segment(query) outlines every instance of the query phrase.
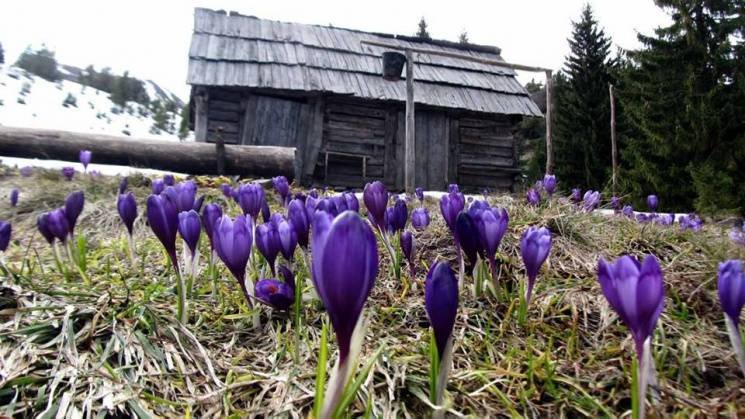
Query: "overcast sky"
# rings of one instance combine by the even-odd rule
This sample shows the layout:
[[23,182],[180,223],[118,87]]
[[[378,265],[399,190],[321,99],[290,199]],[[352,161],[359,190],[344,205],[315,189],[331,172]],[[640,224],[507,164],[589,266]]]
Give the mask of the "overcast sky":
[[[59,62],[83,67],[91,63],[98,68],[109,66],[116,72],[127,70],[137,77],[153,80],[186,99],[189,89],[185,83],[194,7],[231,10],[268,19],[335,26],[371,31],[412,35],[420,17],[425,16],[432,38],[457,40],[459,33],[466,29],[472,42],[500,46],[505,61],[560,69],[568,52],[567,39],[571,32],[571,20],[578,20],[582,7],[588,0],[551,0],[427,1],[385,0],[361,1],[341,0],[317,1],[261,0],[167,0],[81,1],[1,0],[0,5],[0,42],[6,50],[6,62],[13,62],[27,45],[39,46],[43,43],[56,51]],[[598,21],[616,45],[625,48],[637,48],[636,32],[651,33],[654,28],[666,25],[669,21],[667,14],[655,6],[653,0],[589,0]],[[520,74],[523,82],[530,80],[531,74]]]

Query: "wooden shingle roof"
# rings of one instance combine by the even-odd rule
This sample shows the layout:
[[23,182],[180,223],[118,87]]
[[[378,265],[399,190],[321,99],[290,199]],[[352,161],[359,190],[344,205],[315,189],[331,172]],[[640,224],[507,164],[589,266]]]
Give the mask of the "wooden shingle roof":
[[[200,8],[195,10],[195,23],[189,55],[188,83],[194,85],[221,86],[239,86],[255,88],[337,93],[369,99],[405,101],[405,80],[393,82],[382,79],[381,74],[383,48],[360,44],[364,40],[468,54],[478,57],[503,61],[496,47],[466,46],[440,41],[423,41],[417,38],[387,35],[323,26],[281,22]],[[513,70],[446,57],[424,54],[415,54],[416,102],[433,106],[498,114],[540,116],[541,112],[522,85],[517,81]]]

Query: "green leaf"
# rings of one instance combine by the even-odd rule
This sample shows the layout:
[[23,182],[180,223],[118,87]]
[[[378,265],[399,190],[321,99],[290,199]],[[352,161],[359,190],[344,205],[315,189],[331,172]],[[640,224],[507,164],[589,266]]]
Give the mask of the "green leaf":
[[77,237],[77,259],[79,268],[83,271],[87,271],[87,241],[84,236],[79,234]]
[[354,399],[359,389],[370,373],[372,368],[381,354],[384,347],[381,346],[367,362],[361,371],[355,378],[352,383],[345,388],[343,395],[332,416],[334,418],[339,418],[343,414]]
[[320,344],[315,386],[316,387],[316,391],[313,408],[313,417],[319,419],[324,400],[324,386],[326,379],[327,348],[328,332],[327,324],[324,321],[321,334],[321,340]]
[[429,378],[430,400],[433,404],[437,404],[435,399],[437,390],[437,385],[439,373],[439,354],[437,348],[434,332],[431,330],[430,337],[430,343],[429,347],[430,359],[430,374]]

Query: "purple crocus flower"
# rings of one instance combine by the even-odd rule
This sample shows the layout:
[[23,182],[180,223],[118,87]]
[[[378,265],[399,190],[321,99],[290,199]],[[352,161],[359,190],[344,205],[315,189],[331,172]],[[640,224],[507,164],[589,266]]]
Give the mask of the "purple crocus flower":
[[657,196],[652,194],[647,197],[647,205],[651,212],[655,212],[657,210],[659,201]]
[[742,227],[743,228],[735,228],[729,232],[729,237],[732,242],[741,246],[745,246],[745,222]]
[[440,361],[445,357],[445,353],[451,339],[457,313],[459,295],[458,288],[458,282],[452,270],[446,262],[436,262],[430,269],[427,275],[425,285],[425,308],[434,334]]
[[194,258],[201,233],[201,223],[199,214],[194,210],[180,212],[178,215],[178,231],[188,248],[192,259]]
[[161,195],[151,195],[147,201],[147,217],[148,223],[156,236],[161,242],[168,254],[175,270],[179,272],[176,250],[176,236],[179,222],[178,211],[176,206],[166,194]]
[[664,297],[663,274],[658,262],[654,255],[648,255],[641,264],[633,256],[622,256],[614,263],[608,263],[601,258],[598,264],[598,277],[603,292],[610,305],[630,330],[635,342],[637,355],[642,360],[644,341],[650,337],[664,306]]
[[620,212],[621,208],[621,203],[620,198],[616,196],[612,196],[610,202],[610,206],[614,211],[616,213]]
[[66,199],[64,207],[70,235],[73,234],[79,216],[82,212],[85,200],[83,191],[76,191],[69,194]]
[[415,187],[415,192],[416,196],[422,204],[424,201],[424,191],[422,187],[417,187],[416,189]]
[[200,212],[205,199],[205,195],[201,195],[194,201],[192,209],[198,213]]
[[465,211],[461,211],[458,215],[456,221],[456,226],[455,230],[457,239],[460,244],[461,248],[467,257],[471,267],[475,266],[480,242],[479,231],[474,219]]
[[10,197],[9,198],[11,207],[16,207],[18,202],[19,195],[19,191],[17,188],[13,188],[10,193]]
[[88,150],[81,150],[79,153],[79,160],[83,165],[85,170],[87,170],[87,166],[90,164],[92,157],[92,152]]
[[264,189],[259,183],[250,183],[239,186],[236,192],[236,199],[244,213],[251,216],[253,220],[257,220],[259,214],[262,210],[265,200]]
[[137,215],[137,206],[135,198],[132,192],[127,192],[129,193],[119,195],[117,201],[117,209],[121,219],[127,229],[129,235],[132,236],[133,232],[133,225]]
[[541,198],[539,193],[538,192],[535,188],[532,188],[527,191],[526,196],[527,201],[529,205],[534,206],[538,206],[540,203]]
[[359,201],[356,196],[353,192],[344,192],[342,195],[346,203],[347,210],[351,210],[359,213],[360,208]]
[[411,216],[411,223],[413,227],[417,230],[423,230],[429,225],[430,221],[429,213],[427,208],[421,207],[417,207],[412,211]]
[[33,173],[33,168],[30,166],[24,166],[19,170],[22,177],[30,177]]
[[456,192],[451,192],[442,196],[440,202],[440,207],[443,218],[452,233],[455,233],[455,224],[457,216],[465,208],[465,199],[462,193]]
[[284,275],[284,282],[273,279],[262,279],[257,282],[255,288],[256,298],[263,303],[279,310],[286,310],[290,308],[294,302],[295,286],[294,276],[290,270],[285,266],[280,266],[279,270]]
[[336,214],[343,212],[349,209],[347,205],[347,202],[343,194],[339,194],[339,195],[334,196],[327,199],[327,200],[332,202],[334,207],[335,207]]
[[119,195],[124,194],[128,187],[128,178],[125,176],[120,179],[120,181],[118,189],[118,193]]
[[597,208],[600,202],[600,195],[599,191],[587,190],[584,195],[583,198],[582,206],[585,211],[590,212]]
[[631,218],[634,217],[634,212],[633,208],[629,205],[625,205],[622,210],[622,214],[627,217]]
[[314,197],[312,198],[318,199],[319,197],[318,192],[316,188],[312,188],[309,192],[309,196]]
[[75,172],[74,168],[68,166],[61,168],[61,174],[65,177],[67,181],[71,181],[73,178],[75,174]]
[[214,226],[213,237],[215,250],[218,255],[238,282],[246,299],[249,306],[252,306],[251,297],[245,284],[245,276],[246,266],[251,252],[253,225],[252,219],[243,215],[239,215],[233,221],[227,214],[219,218]]
[[164,181],[161,179],[156,179],[152,181],[151,189],[152,187],[152,194],[159,195],[164,191],[165,185]]
[[9,245],[12,231],[12,227],[9,221],[0,220],[0,252],[5,252]]
[[547,193],[550,196],[552,196],[556,189],[557,184],[555,175],[550,174],[546,174],[544,177],[542,184],[543,188]]
[[51,231],[49,227],[49,218],[50,212],[40,214],[37,218],[37,227],[39,231],[47,242],[51,245],[55,238],[54,234]]
[[[314,219],[312,273],[314,285],[327,311],[336,334],[340,353],[339,365],[340,369],[348,367],[346,361],[351,349],[352,336],[366,301],[374,285],[378,270],[379,259],[375,236],[370,228],[356,212],[346,211],[330,222],[330,216],[323,212],[317,212]],[[369,211],[376,203],[371,204],[366,201]]]
[[689,230],[698,231],[703,227],[703,222],[699,216],[693,213],[679,217],[679,223],[682,230]]
[[231,185],[226,183],[224,183],[220,185],[220,189],[225,197],[228,198],[234,198],[235,193]]
[[299,199],[292,199],[288,206],[288,221],[292,224],[297,237],[298,244],[303,248],[307,249],[309,237],[310,225],[304,203]]
[[275,189],[279,195],[282,206],[286,206],[289,200],[290,192],[290,188],[289,183],[286,177],[280,175],[272,178],[272,183]]
[[366,184],[363,193],[363,201],[368,212],[368,216],[375,226],[382,232],[385,227],[385,215],[388,197],[388,193],[383,183],[378,181]]
[[481,212],[480,216],[476,219],[479,232],[480,243],[483,250],[489,263],[492,273],[493,280],[496,281],[496,260],[495,255],[503,237],[507,230],[509,219],[508,212],[504,209],[491,208]]
[[216,227],[217,221],[221,218],[223,214],[222,209],[218,204],[210,203],[205,206],[202,215],[202,223],[210,244],[210,248],[214,251],[214,243],[213,234]]
[[278,230],[276,225],[270,221],[256,227],[256,245],[260,252],[265,258],[269,264],[272,274],[275,275],[275,262],[277,257],[280,252],[281,248],[280,240]]
[[194,209],[197,187],[196,183],[190,180],[188,181],[184,181],[172,186],[168,186],[164,191],[164,192],[176,206],[178,213]]
[[530,226],[523,234],[521,238],[520,252],[525,265],[528,281],[525,298],[526,304],[530,302],[533,287],[541,266],[548,257],[552,243],[551,235],[548,229],[544,227],[539,227]]
[[288,261],[292,261],[294,256],[295,248],[297,247],[298,241],[296,232],[292,223],[291,223],[283,217],[279,217],[282,218],[276,223],[280,247],[279,248],[284,258]]
[[386,211],[386,223],[388,231],[391,234],[404,230],[408,217],[408,209],[406,203],[403,199],[397,199],[393,207],[388,208]]
[[165,186],[174,186],[176,182],[175,183],[175,179],[174,175],[170,174],[166,174],[163,178],[163,183],[164,181]]
[[719,264],[718,287],[718,294],[722,310],[725,315],[725,321],[731,343],[736,354],[743,375],[745,375],[745,350],[743,350],[739,326],[739,317],[745,303],[745,273],[743,269],[741,260],[729,260]]
[[69,234],[69,227],[64,208],[59,208],[48,213],[46,220],[49,232],[62,243],[65,243]]
[[448,187],[448,192],[451,193],[460,193],[458,184],[449,184]]
[[577,188],[573,188],[570,196],[570,200],[576,204],[580,202],[582,200],[582,196],[581,189]]
[[412,278],[414,277],[416,272],[416,268],[414,259],[415,255],[415,241],[413,236],[410,231],[403,231],[400,236],[400,244],[402,251],[408,262],[410,269]]

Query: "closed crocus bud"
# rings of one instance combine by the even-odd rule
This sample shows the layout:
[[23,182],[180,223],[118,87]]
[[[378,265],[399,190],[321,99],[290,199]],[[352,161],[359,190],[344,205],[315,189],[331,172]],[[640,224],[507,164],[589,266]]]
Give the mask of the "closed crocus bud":
[[220,189],[223,194],[226,198],[233,198],[234,196],[234,191],[231,185],[226,183],[224,183],[220,185]]
[[741,260],[728,260],[719,264],[718,279],[718,293],[722,311],[737,325],[739,322],[740,313],[745,305],[745,274],[743,271],[743,264]]
[[693,213],[680,217],[679,222],[682,230],[689,230],[698,231],[703,227],[703,222],[699,216]]
[[598,263],[598,277],[603,293],[611,307],[631,331],[636,347],[637,356],[642,360],[644,341],[651,336],[655,326],[664,306],[664,297],[663,274],[658,262],[654,256],[650,255],[645,258],[641,265],[633,256],[622,256],[613,263],[608,263],[601,258]]
[[359,213],[360,208],[359,201],[356,196],[353,192],[345,192],[343,193],[344,201],[345,199],[347,209]]
[[388,193],[383,183],[379,181],[366,184],[363,193],[363,201],[367,210],[369,219],[382,231],[385,227],[385,213],[387,205]]
[[579,203],[582,199],[582,196],[581,189],[577,188],[573,188],[570,196],[570,200],[575,203]]
[[194,201],[192,209],[198,213],[199,212],[200,212],[205,199],[205,195],[201,195]]
[[528,285],[526,288],[526,303],[529,303],[533,287],[541,266],[548,256],[551,248],[551,235],[548,229],[543,227],[538,228],[531,226],[522,234],[520,250],[528,278]]
[[50,213],[41,213],[37,218],[37,227],[39,231],[47,242],[51,245],[53,242],[55,237],[49,228],[49,217]]
[[335,205],[337,214],[342,212],[348,210],[347,202],[342,193],[331,198],[330,199],[333,203]]
[[282,205],[284,206],[288,203],[289,199],[290,189],[289,182],[285,176],[279,176],[272,178],[272,182],[275,189],[279,195]]
[[164,181],[161,179],[156,179],[152,181],[151,189],[152,187],[152,194],[159,195],[164,191],[165,185]]
[[0,220],[0,252],[5,252],[9,245],[11,236],[12,228],[10,223],[6,221]]
[[509,219],[508,212],[504,209],[489,209],[483,211],[477,221],[479,232],[480,243],[482,248],[485,253],[490,265],[494,279],[496,280],[496,262],[495,255],[503,237],[507,230]]
[[294,252],[298,242],[297,235],[293,226],[290,222],[282,218],[277,224],[277,228],[281,253],[286,260],[291,261],[293,260]]
[[75,172],[74,168],[70,167],[63,167],[61,170],[61,174],[65,177],[67,181],[71,181],[73,178],[75,174]]
[[448,192],[451,193],[460,193],[458,184],[449,184],[448,187]]
[[118,193],[119,195],[124,194],[128,187],[128,178],[126,177],[122,177],[120,180],[119,186],[118,189]]
[[265,223],[268,222],[271,218],[271,213],[270,208],[267,201],[265,199],[262,204],[261,212],[262,218]]
[[85,198],[84,197],[84,193],[81,191],[77,191],[69,194],[66,199],[64,208],[67,219],[68,224],[69,232],[72,236],[79,216],[82,212],[84,205]]
[[214,249],[213,233],[215,228],[216,223],[222,216],[222,209],[219,205],[212,203],[205,205],[202,216],[202,222],[204,229],[209,241],[211,249],[215,250]]
[[479,249],[480,238],[478,229],[472,217],[467,212],[463,211],[457,216],[456,225],[456,235],[462,249],[469,261],[470,266],[473,267],[477,260],[477,256]]
[[176,206],[166,194],[161,195],[151,195],[147,201],[147,220],[153,232],[162,244],[167,252],[176,271],[179,271],[176,252],[176,238],[179,222],[178,211]]
[[465,199],[462,193],[456,192],[450,192],[450,193],[443,195],[440,200],[440,208],[442,216],[451,232],[451,233],[455,234],[455,224],[457,216],[465,208]]
[[33,168],[29,166],[24,166],[19,170],[22,177],[30,177],[33,173]]
[[318,191],[314,188],[309,191],[309,195],[314,198],[317,199],[319,198]]
[[412,277],[414,277],[416,272],[414,260],[415,256],[415,239],[410,231],[403,231],[400,236],[400,245],[403,253],[409,264],[411,272]]
[[657,210],[659,201],[658,202],[658,197],[652,194],[647,197],[647,203],[648,207],[651,212],[655,212]]
[[411,222],[413,227],[417,230],[423,230],[429,225],[430,221],[429,213],[427,209],[423,207],[418,207],[413,210],[411,214]]
[[16,206],[18,202],[19,195],[19,191],[17,188],[13,188],[10,193],[10,197],[9,198],[11,207],[16,207]]
[[306,199],[305,204],[305,208],[307,217],[310,224],[312,224],[314,219],[315,214],[318,202],[319,202],[318,198],[309,195]]
[[629,205],[625,205],[622,210],[622,214],[627,217],[634,217],[634,212],[633,208]]
[[60,208],[49,212],[47,219],[48,227],[50,233],[61,242],[65,243],[67,239],[69,232],[69,227],[64,209]]
[[251,298],[244,281],[245,277],[246,266],[251,252],[253,224],[251,218],[243,215],[238,215],[234,220],[224,214],[215,224],[213,233],[214,247],[216,252],[221,259],[238,282],[249,305],[252,306]]
[[532,188],[527,191],[526,196],[527,201],[529,205],[536,206],[540,205],[540,199],[541,201],[540,195],[536,189]]
[[555,192],[557,183],[556,184],[556,179],[555,175],[551,175],[547,174],[544,176],[543,183],[543,187],[546,192],[551,196]]
[[302,247],[307,249],[309,237],[310,225],[305,207],[302,201],[298,199],[292,199],[288,206],[288,220],[292,225],[296,234],[298,244]]
[[328,314],[336,334],[340,353],[339,365],[344,365],[350,352],[352,335],[357,324],[364,305],[374,285],[378,270],[378,252],[375,236],[366,222],[354,211],[346,211],[338,216],[329,224],[329,215],[318,211],[314,219],[312,272],[314,284]]
[[447,263],[443,262],[436,262],[430,269],[427,275],[425,285],[425,308],[434,334],[440,361],[444,358],[446,348],[451,337],[456,318],[459,298],[457,279]]
[[165,186],[174,186],[175,184],[175,179],[174,175],[170,174],[166,174],[163,178],[163,183],[164,181]]
[[133,234],[133,225],[137,215],[137,206],[135,198],[132,192],[118,195],[117,208],[119,215],[127,230],[130,236]]
[[256,245],[260,252],[268,262],[273,276],[275,274],[275,262],[280,250],[280,242],[277,227],[274,223],[267,222],[256,227]]
[[196,183],[192,181],[184,181],[172,186],[168,186],[164,191],[164,192],[174,204],[179,212],[188,211],[194,209],[197,187]]
[[315,206],[315,211],[319,211],[326,212],[334,216],[338,215],[338,210],[336,204],[332,199],[327,198],[323,198],[318,200]]
[[391,218],[388,223],[392,229],[392,232],[396,232],[400,231],[404,229],[408,219],[408,209],[406,203],[403,199],[398,199],[395,203],[390,214]]
[[256,183],[250,183],[239,186],[239,187],[236,193],[236,198],[243,212],[251,216],[253,220],[256,220],[263,207],[265,199],[264,191],[262,186]]
[[584,193],[582,206],[585,211],[590,212],[597,208],[599,204],[600,200],[600,192],[596,191],[589,190]]
[[419,201],[423,203],[424,199],[424,191],[422,187],[417,187],[415,190],[416,197],[420,200]]
[[194,255],[198,244],[201,233],[201,223],[199,215],[196,211],[192,210],[179,213],[178,218],[178,231],[184,241],[188,247],[192,255]]
[[88,168],[86,167],[90,164],[92,157],[92,152],[88,150],[81,150],[79,153],[79,160],[83,165],[86,170]]

